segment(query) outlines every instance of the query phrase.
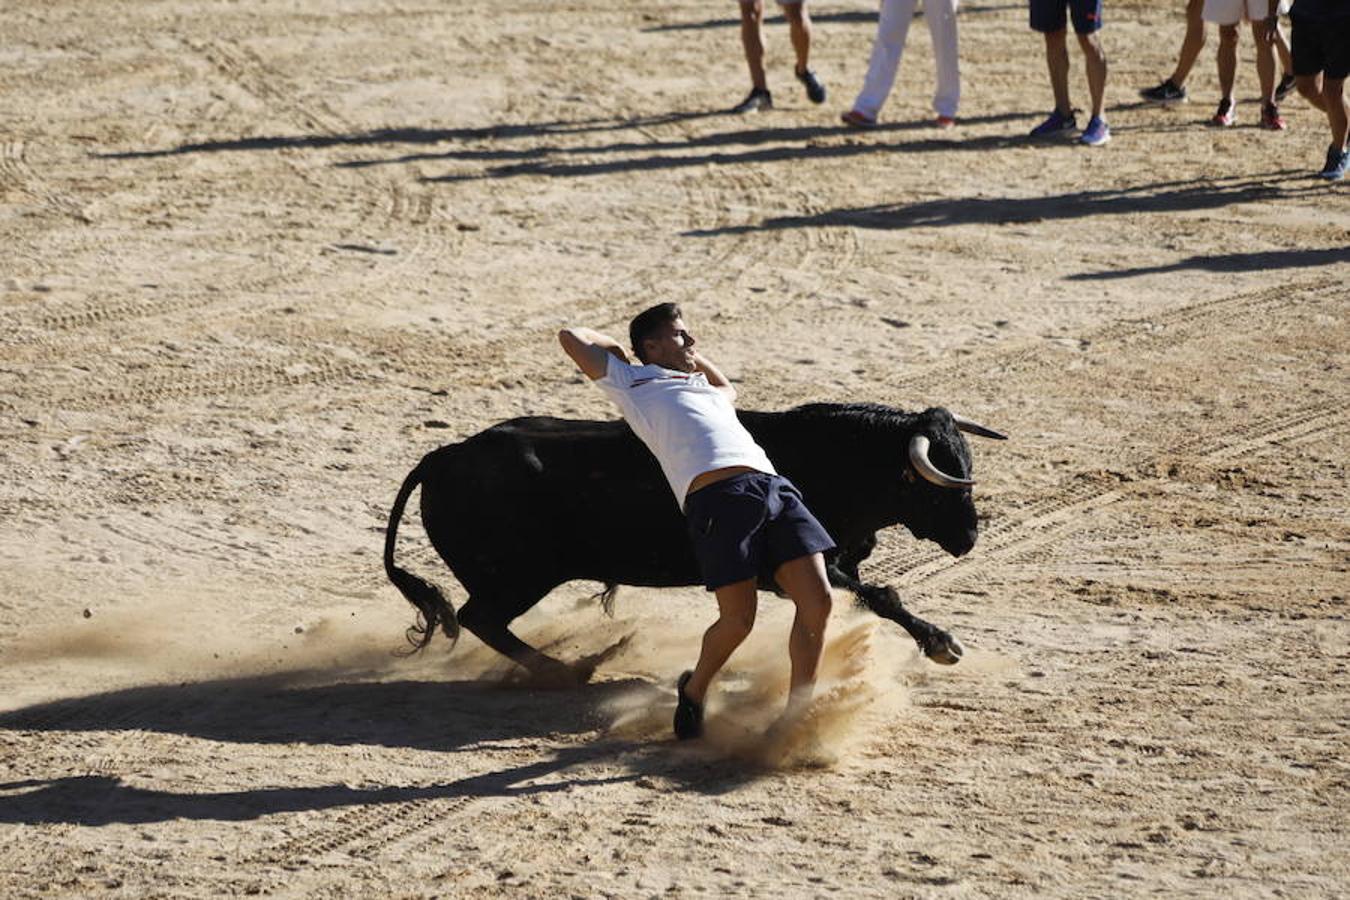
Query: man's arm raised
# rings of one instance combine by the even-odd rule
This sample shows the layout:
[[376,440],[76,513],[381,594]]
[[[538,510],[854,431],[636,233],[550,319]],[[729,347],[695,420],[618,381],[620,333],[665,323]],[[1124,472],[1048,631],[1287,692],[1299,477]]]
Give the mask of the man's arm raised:
[[704,374],[710,386],[716,388],[725,394],[729,400],[734,402],[737,396],[737,391],[726,376],[709,360],[700,353],[695,353],[695,360],[696,370]]
[[590,328],[562,328],[558,336],[564,351],[589,378],[597,380],[605,376],[607,369],[607,355],[611,354],[627,363],[631,361],[623,347],[611,338]]

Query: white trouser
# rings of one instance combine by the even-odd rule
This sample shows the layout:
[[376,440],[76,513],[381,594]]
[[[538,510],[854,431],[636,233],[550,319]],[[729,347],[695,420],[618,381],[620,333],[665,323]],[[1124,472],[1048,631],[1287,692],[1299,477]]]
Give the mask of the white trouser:
[[[882,0],[878,27],[864,84],[852,108],[875,120],[893,86],[917,0]],[[937,80],[933,109],[939,115],[955,117],[960,97],[960,81],[958,51],[958,33],[956,12],[959,0],[925,0],[925,17],[933,42]]]

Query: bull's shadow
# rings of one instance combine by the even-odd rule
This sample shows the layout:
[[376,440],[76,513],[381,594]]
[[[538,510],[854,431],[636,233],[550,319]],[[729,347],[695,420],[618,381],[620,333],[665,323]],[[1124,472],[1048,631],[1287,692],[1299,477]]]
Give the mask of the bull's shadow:
[[355,682],[298,687],[305,673],[138,687],[38,704],[0,714],[0,729],[53,732],[139,730],[241,743],[297,743],[340,745],[373,745],[449,752],[468,745],[548,735],[579,735],[607,725],[605,707],[618,697],[649,691],[653,702],[660,702],[660,691],[645,681],[634,679],[597,683],[570,690],[547,691],[472,681],[419,681]]
[[[666,779],[683,789],[714,796],[727,793],[764,774],[763,770],[732,761],[714,761],[684,748],[671,749],[672,741],[642,745],[603,741],[564,748],[535,762],[434,784],[362,788],[339,784],[309,787],[185,793],[134,786],[115,776],[83,775],[0,783],[0,824],[74,824],[90,826],[113,824],[145,824],[175,820],[249,821],[277,813],[328,810],[455,798],[477,799],[522,797],[655,777]],[[600,763],[602,773],[588,773],[587,765]]]
[[267,788],[221,792],[185,793],[137,787],[113,776],[87,775],[0,783],[0,824],[75,824],[93,826],[112,824],[145,824],[179,819],[229,821],[246,821],[277,813],[325,810],[452,798],[510,797],[574,789],[580,786],[635,780],[641,773],[635,771],[596,777],[552,778],[544,784],[528,783],[617,753],[616,749],[599,743],[569,749],[536,763],[430,785],[360,788],[339,784],[297,788]]
[[[390,682],[291,687],[291,675],[136,688],[34,705],[0,715],[0,729],[50,732],[144,730],[229,742],[338,745],[361,744],[455,752],[471,745],[491,762],[492,742],[545,737],[564,746],[533,762],[432,784],[363,788],[340,784],[306,787],[182,793],[136,786],[114,776],[88,775],[0,783],[0,824],[142,824],[175,819],[245,821],[272,814],[452,798],[512,797],[629,781],[645,776],[663,778],[685,789],[716,796],[765,774],[759,767],[722,759],[711,762],[701,748],[686,748],[666,739],[645,742],[593,737],[588,732],[607,723],[603,708],[616,697],[647,690],[653,703],[662,703],[659,690],[636,678],[563,691],[542,691],[473,682]],[[569,745],[558,736],[583,735],[587,736]],[[454,771],[453,757],[447,757],[447,771]]]

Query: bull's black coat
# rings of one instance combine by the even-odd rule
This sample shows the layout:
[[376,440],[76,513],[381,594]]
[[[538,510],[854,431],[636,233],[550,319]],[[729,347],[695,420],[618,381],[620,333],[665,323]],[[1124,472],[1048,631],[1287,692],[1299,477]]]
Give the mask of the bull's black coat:
[[[583,421],[523,416],[427,454],[406,478],[391,511],[385,550],[386,572],[419,612],[420,623],[409,631],[416,647],[425,646],[438,626],[453,640],[461,623],[486,643],[531,668],[550,663],[512,635],[507,625],[561,583],[580,578],[614,585],[675,586],[701,583],[682,515],[655,459],[623,421]],[[910,438],[918,433],[930,438],[930,460],[949,475],[971,477],[970,450],[946,409],[936,408],[915,414],[873,404],[813,404],[780,413],[740,411],[739,418],[781,472],[801,490],[807,504],[839,545],[826,558],[831,584],[851,589],[867,607],[905,627],[930,657],[950,663],[959,658],[961,646],[940,629],[908,614],[892,589],[859,583],[858,566],[873,550],[878,530],[904,524],[916,538],[934,540],[954,556],[966,553],[976,541],[977,520],[970,490],[937,487],[915,476],[907,457]],[[412,490],[420,484],[423,523],[434,547],[470,595],[456,616],[436,587],[393,564],[397,526]],[[765,578],[760,587],[773,590],[772,580]]]

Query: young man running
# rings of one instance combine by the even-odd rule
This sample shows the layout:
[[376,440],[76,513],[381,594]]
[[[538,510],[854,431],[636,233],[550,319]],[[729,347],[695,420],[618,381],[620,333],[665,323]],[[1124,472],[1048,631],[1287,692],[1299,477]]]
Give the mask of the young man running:
[[1069,62],[1066,38],[1068,20],[1071,15],[1076,37],[1084,55],[1092,104],[1092,116],[1079,137],[1079,142],[1089,146],[1100,146],[1110,141],[1110,130],[1103,116],[1105,87],[1107,76],[1107,61],[1098,33],[1102,26],[1103,0],[1030,0],[1030,27],[1044,35],[1046,56],[1055,103],[1055,110],[1030,133],[1033,138],[1055,136],[1077,129],[1076,115],[1071,103],[1068,84]]
[[[1330,180],[1342,180],[1350,169],[1350,152],[1347,142],[1350,137],[1350,105],[1346,101],[1344,90],[1345,81],[1350,72],[1350,3],[1345,0],[1295,0],[1291,9],[1291,47],[1298,90],[1311,104],[1326,113],[1331,133],[1331,141],[1320,177]],[[1279,0],[1269,0],[1266,22],[1268,37],[1277,18]]]
[[[742,114],[770,109],[773,105],[772,96],[768,88],[763,61],[765,52],[762,28],[764,15],[764,0],[739,0],[742,43],[752,82],[752,89],[745,99],[733,109],[733,113]],[[795,76],[804,86],[809,100],[815,104],[824,103],[827,96],[826,89],[808,65],[811,41],[811,22],[805,0],[777,0],[788,21],[796,59]]]
[[833,540],[806,507],[796,487],[776,473],[771,461],[738,420],[733,404],[736,390],[717,367],[695,350],[695,343],[674,303],[664,303],[642,312],[630,323],[630,342],[641,364],[633,365],[622,347],[611,338],[588,328],[567,328],[558,335],[564,350],[618,407],[627,423],[655,456],[687,520],[689,534],[707,589],[715,594],[720,616],[704,635],[697,666],[678,678],[674,731],[681,740],[701,735],[704,701],[712,679],[752,629],[756,613],[758,576],[769,573],[795,604],[796,612],[790,635],[791,689],[787,709],[792,713],[810,698],[823,648],[824,635],[832,601],[822,553],[834,548]]

